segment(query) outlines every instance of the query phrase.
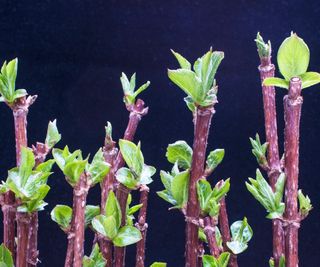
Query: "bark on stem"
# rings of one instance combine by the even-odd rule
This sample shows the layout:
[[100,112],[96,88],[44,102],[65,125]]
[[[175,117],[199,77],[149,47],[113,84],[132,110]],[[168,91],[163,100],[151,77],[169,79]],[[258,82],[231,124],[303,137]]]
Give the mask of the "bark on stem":
[[[28,244],[28,267],[37,266],[39,253],[38,248],[38,226],[39,228],[38,219],[38,212],[36,211],[31,214],[31,219],[29,231]],[[50,149],[46,144],[37,142],[36,146],[32,147],[34,155],[35,155],[35,166],[37,166],[45,161],[45,160],[47,156],[50,151]]]
[[148,199],[149,189],[147,186],[142,186],[140,189],[140,204],[142,204],[142,206],[139,212],[138,218],[138,222],[136,223],[136,227],[140,230],[142,237],[142,239],[137,243],[136,258],[136,267],[144,267],[145,254],[146,240],[147,231],[148,225],[146,222],[147,210]]
[[[268,176],[270,185],[274,191],[275,189],[275,185],[278,178],[281,172],[281,170],[278,144],[277,121],[276,109],[275,94],[275,90],[274,86],[262,86],[263,102],[264,108],[265,128],[266,140],[268,143],[268,153],[267,157],[269,170],[268,171]],[[282,255],[284,255],[284,235],[283,224],[281,220],[277,219],[272,221],[273,229],[273,256],[275,263],[275,267],[279,267],[279,260]],[[275,68],[271,61],[271,56],[267,57],[260,58],[261,63],[258,69],[260,73],[261,83],[267,78],[274,77]]]
[[[108,193],[112,190],[114,190],[114,171],[113,167],[115,159],[117,154],[117,149],[115,148],[115,144],[116,143],[111,140],[106,140],[104,148],[104,155],[105,161],[109,164],[111,165],[110,170],[106,177],[104,179],[101,186],[101,214],[105,214],[105,211],[106,201],[108,197]],[[101,253],[102,251],[103,256],[106,260],[106,267],[112,267],[112,250],[113,246],[111,241],[99,236],[97,233],[95,239],[98,240],[100,249]]]
[[215,228],[216,224],[215,220],[217,219],[212,218],[209,216],[208,216],[204,218],[204,232],[207,238],[208,244],[210,251],[211,255],[217,258],[220,254],[220,250],[217,244],[216,237]]
[[214,112],[215,112],[213,106],[208,107],[197,107],[194,116],[194,132],[193,153],[189,186],[189,200],[188,198],[186,217],[192,219],[187,221],[186,230],[186,243],[185,250],[186,262],[185,267],[193,267],[198,266],[198,249],[199,245],[198,232],[198,226],[191,221],[193,219],[199,219],[199,204],[197,196],[196,185],[197,181],[201,178],[204,172],[204,166],[206,154],[207,141],[212,117]]
[[286,242],[286,252],[285,250],[286,267],[298,267],[299,262],[298,257],[298,230],[300,226],[300,222],[297,199],[298,195],[299,156],[299,134],[301,110],[303,100],[301,96],[301,81],[298,77],[291,78],[288,95],[284,99],[285,130],[284,134],[285,140],[285,150],[284,165],[286,177],[285,200],[286,209],[285,212],[285,219],[287,223],[287,227],[285,228]]
[[84,244],[85,222],[85,214],[86,200],[89,189],[88,181],[87,176],[84,172],[80,177],[79,183],[75,186],[75,204],[76,212],[75,210],[74,231],[74,250],[73,267],[81,267],[84,253]]
[[[220,229],[223,243],[224,251],[229,251],[228,247],[227,246],[227,242],[231,241],[231,237],[230,233],[229,222],[226,205],[225,198],[222,198],[220,202],[219,222]],[[237,256],[232,253],[231,254],[230,259],[228,265],[230,267],[238,267],[237,258]]]
[[28,237],[30,221],[31,219],[29,214],[24,212],[18,212],[16,213],[17,227],[17,235],[18,239],[17,250],[16,267],[27,267],[27,258],[28,252],[27,254],[28,242]]
[[[144,102],[139,98],[134,105],[127,106],[127,108],[130,113],[129,117],[129,121],[123,139],[127,140],[132,141],[136,132],[137,128],[142,116],[146,115],[148,111],[148,107],[145,108]],[[122,214],[122,226],[124,226],[126,222],[126,206],[128,195],[131,192],[126,187],[119,183],[116,193],[117,198],[119,202]],[[115,247],[114,256],[114,261],[115,267],[124,267],[125,261],[125,247]],[[113,169],[115,175],[117,170],[124,166],[124,160],[119,150],[116,160],[115,165]]]

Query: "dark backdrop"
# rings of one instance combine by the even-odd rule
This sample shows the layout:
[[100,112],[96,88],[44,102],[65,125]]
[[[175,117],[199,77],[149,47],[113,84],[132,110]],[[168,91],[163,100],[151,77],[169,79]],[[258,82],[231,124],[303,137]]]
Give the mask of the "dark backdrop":
[[[149,115],[142,120],[135,140],[141,140],[146,162],[156,166],[158,170],[171,168],[165,158],[166,145],[180,139],[192,144],[193,126],[190,113],[183,102],[184,93],[169,81],[165,70],[178,66],[169,49],[173,48],[193,61],[211,47],[225,51],[225,58],[217,75],[219,87],[219,99],[210,134],[208,149],[226,148],[226,158],[214,175],[213,180],[232,176],[232,189],[228,196],[228,210],[231,222],[247,216],[254,231],[254,236],[247,251],[239,257],[240,266],[253,267],[267,266],[271,251],[271,225],[263,209],[245,189],[244,182],[248,176],[254,176],[257,165],[251,153],[248,138],[258,132],[264,137],[263,114],[259,75],[257,70],[258,58],[253,40],[257,31],[261,31],[264,37],[270,39],[276,51],[283,39],[289,35],[291,30],[296,31],[309,45],[312,54],[310,70],[320,71],[320,7],[317,1],[194,1],[43,1],[1,1],[0,13],[0,61],[19,57],[18,87],[27,89],[29,93],[40,95],[30,110],[28,127],[29,145],[44,139],[48,120],[56,118],[63,137],[59,147],[67,144],[73,149],[80,148],[86,153],[94,153],[104,141],[104,126],[108,120],[113,123],[115,139],[121,137],[127,124],[128,114],[122,102],[122,93],[119,78],[122,71],[130,74],[137,72],[138,83],[151,80],[151,87],[142,97],[150,108]],[[319,171],[318,156],[320,152],[318,137],[320,133],[320,98],[319,85],[303,91],[304,100],[301,135],[301,165],[300,186],[310,195],[315,207],[309,218],[303,222],[300,238],[300,266],[319,266],[320,255],[317,251],[320,245],[319,204]],[[171,267],[184,266],[184,219],[178,212],[166,210],[169,206],[154,193],[162,188],[158,173],[152,186],[148,217],[150,227],[148,233],[147,265],[156,260],[167,261]],[[63,266],[66,246],[65,235],[50,218],[49,213],[55,204],[71,204],[71,191],[57,167],[56,172],[50,180],[52,190],[47,198],[49,205],[40,217],[40,258],[43,266]],[[0,177],[6,177],[6,170],[14,166],[14,141],[11,111],[4,105],[0,105]],[[277,89],[280,141],[283,140],[282,100],[285,93],[283,89]],[[89,203],[99,203],[99,189],[90,191]],[[127,266],[133,266],[134,245],[128,251],[129,258]],[[86,253],[90,251],[92,237],[89,233],[86,245]]]

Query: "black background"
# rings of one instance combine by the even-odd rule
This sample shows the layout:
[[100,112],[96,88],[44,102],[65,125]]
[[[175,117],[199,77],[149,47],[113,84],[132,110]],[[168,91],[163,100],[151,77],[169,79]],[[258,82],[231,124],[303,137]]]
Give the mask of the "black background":
[[[258,30],[267,39],[271,39],[275,53],[283,39],[289,35],[291,30],[296,31],[307,43],[311,51],[310,70],[319,71],[320,59],[320,6],[316,1],[98,1],[1,1],[0,13],[0,61],[19,57],[18,87],[27,89],[30,94],[38,94],[39,98],[30,110],[28,127],[29,145],[44,139],[48,120],[56,118],[63,138],[58,148],[68,144],[72,149],[81,148],[85,154],[94,153],[104,141],[104,126],[108,120],[113,123],[115,139],[121,138],[127,123],[128,114],[122,102],[122,92],[119,78],[122,71],[131,74],[136,71],[138,83],[151,80],[151,88],[143,94],[143,98],[151,110],[140,124],[135,140],[142,140],[142,147],[147,163],[156,166],[158,170],[172,168],[165,160],[166,145],[180,139],[192,144],[193,130],[192,118],[183,101],[184,93],[170,82],[166,73],[167,68],[179,67],[168,49],[172,48],[180,52],[193,62],[212,46],[216,50],[225,50],[225,58],[217,75],[219,87],[219,103],[216,107],[217,112],[213,120],[208,149],[226,148],[226,156],[224,162],[209,180],[214,181],[228,177],[232,177],[232,189],[228,196],[228,210],[231,222],[247,216],[254,231],[254,236],[247,251],[238,257],[240,266],[253,267],[267,266],[271,251],[271,225],[263,209],[245,189],[244,182],[248,176],[254,176],[257,165],[251,153],[248,138],[258,132],[264,137],[262,101],[258,70],[258,58],[253,40]],[[319,204],[319,171],[318,156],[320,152],[318,137],[320,133],[320,97],[318,85],[304,91],[301,137],[300,186],[311,198],[315,207],[309,218],[303,222],[300,237],[300,266],[318,266],[320,256],[317,249],[320,245]],[[157,173],[152,187],[148,218],[149,224],[147,258],[147,265],[156,260],[167,261],[170,267],[184,266],[184,219],[178,212],[166,210],[169,206],[154,193],[162,187]],[[50,218],[49,213],[55,204],[71,204],[71,190],[57,167],[56,172],[50,179],[51,191],[47,199],[49,205],[40,216],[40,258],[43,266],[63,266],[66,246],[65,235]],[[14,140],[11,111],[3,103],[0,107],[0,175],[5,178],[7,169],[14,166]],[[283,141],[283,114],[282,101],[285,90],[277,89],[278,116],[280,141]],[[99,188],[90,191],[89,203],[99,203]],[[127,266],[134,266],[134,245],[129,249]],[[88,230],[86,253],[90,251],[92,238]]]

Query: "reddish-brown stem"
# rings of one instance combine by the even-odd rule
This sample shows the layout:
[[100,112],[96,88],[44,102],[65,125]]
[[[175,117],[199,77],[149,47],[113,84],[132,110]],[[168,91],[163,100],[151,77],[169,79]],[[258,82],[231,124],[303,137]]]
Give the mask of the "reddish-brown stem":
[[[220,229],[223,243],[224,251],[228,251],[227,242],[231,241],[231,237],[230,233],[229,222],[226,205],[225,198],[222,198],[220,202],[219,222]],[[228,265],[230,267],[238,267],[237,256],[231,253],[230,259]]]
[[299,134],[301,110],[303,100],[301,96],[301,79],[295,77],[290,80],[289,92],[287,96],[285,96],[284,101],[285,129],[284,133],[285,143],[284,145],[285,149],[284,166],[286,177],[285,200],[285,204],[286,208],[285,213],[285,219],[287,223],[287,226],[285,230],[286,242],[286,249],[285,253],[286,267],[297,267],[299,263],[298,256],[298,231],[300,224],[297,199],[298,195],[299,156]]
[[[266,140],[268,143],[268,165],[269,169],[268,174],[270,185],[274,191],[276,182],[281,172],[280,160],[279,153],[278,143],[277,122],[276,108],[275,95],[275,90],[274,86],[266,86],[262,85],[262,89],[264,110],[265,126]],[[279,267],[279,260],[282,255],[284,255],[284,232],[282,222],[278,219],[272,220],[273,228],[273,256],[275,263],[275,267]],[[261,83],[267,78],[274,77],[275,68],[271,61],[271,56],[267,57],[260,58],[261,64],[259,68]]]
[[138,218],[138,222],[136,223],[136,227],[140,230],[142,237],[142,239],[137,243],[136,258],[136,267],[144,267],[145,254],[146,240],[147,230],[148,224],[146,223],[147,209],[148,200],[149,188],[146,186],[142,186],[140,189],[140,204],[142,204],[142,206],[139,212]]
[[[38,248],[38,212],[36,211],[31,214],[31,219],[29,231],[28,244],[28,267],[37,266],[39,253]],[[37,166],[45,161],[45,160],[47,156],[50,151],[50,149],[47,145],[43,143],[37,142],[37,144],[36,145],[32,147],[34,155],[35,155],[35,166]]]
[[197,182],[202,176],[204,172],[204,166],[206,154],[207,141],[212,117],[214,112],[213,106],[208,107],[198,107],[195,112],[194,117],[194,132],[193,153],[190,178],[189,185],[189,197],[188,199],[186,216],[191,219],[191,220],[187,220],[186,231],[186,241],[185,250],[186,262],[185,267],[192,267],[197,266],[198,258],[198,249],[199,245],[198,232],[198,226],[191,221],[194,219],[199,220],[199,204],[197,196],[196,186]]
[[[133,140],[138,125],[142,117],[147,114],[148,110],[145,106],[144,102],[139,98],[134,105],[127,106],[128,111],[130,111],[129,120],[123,139],[131,141]],[[116,193],[117,198],[119,202],[122,214],[122,227],[126,222],[126,206],[128,195],[130,192],[126,187],[119,183]],[[114,261],[115,267],[123,267],[125,263],[125,247],[115,247],[114,256]],[[119,150],[115,163],[113,170],[115,175],[117,170],[124,166],[124,160]]]
[[[109,192],[114,189],[114,171],[113,167],[115,159],[117,154],[117,149],[115,148],[115,144],[116,143],[111,140],[106,140],[104,148],[104,155],[105,161],[109,164],[111,165],[110,170],[106,177],[104,179],[101,185],[101,214],[105,214],[105,207]],[[98,240],[100,249],[101,253],[102,251],[103,256],[106,260],[106,267],[111,267],[112,265],[112,250],[113,246],[111,241],[99,236],[97,233],[95,239]]]
[[74,250],[73,267],[82,267],[82,261],[84,253],[84,244],[85,222],[85,214],[86,200],[89,189],[88,181],[87,176],[84,172],[80,177],[79,183],[75,186],[75,209],[74,232]]
[[27,267],[27,258],[28,238],[29,228],[31,219],[29,214],[27,213],[22,212],[18,212],[16,213],[17,227],[17,234],[18,240],[17,249],[16,266],[19,267]]
[[216,238],[215,228],[216,224],[215,219],[209,216],[208,216],[203,219],[204,221],[204,232],[207,238],[208,244],[210,251],[211,255],[217,258],[220,254],[220,250],[217,243]]
[[75,223],[76,205],[76,190],[74,187],[73,192],[73,202],[72,213],[72,217],[69,228],[66,232],[68,240],[67,250],[66,254],[65,263],[64,267],[72,267],[73,265],[74,246],[74,235],[75,237],[74,230]]

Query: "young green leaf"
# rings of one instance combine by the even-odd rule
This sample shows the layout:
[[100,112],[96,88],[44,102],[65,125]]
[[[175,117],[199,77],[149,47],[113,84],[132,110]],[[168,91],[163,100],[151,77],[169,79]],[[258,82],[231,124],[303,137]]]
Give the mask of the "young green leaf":
[[279,69],[284,78],[288,81],[293,77],[297,77],[303,74],[307,71],[309,63],[310,58],[310,54],[309,49],[305,42],[294,33],[291,33],[291,36],[285,39],[279,48],[277,58]]
[[310,198],[306,195],[306,197],[303,193],[302,190],[299,190],[298,193],[299,207],[299,211],[302,217],[306,217],[312,209],[313,207],[311,203],[311,202]]
[[102,181],[102,180],[107,174],[109,172],[110,166],[104,159],[101,147],[96,153],[91,163],[86,165],[86,170],[89,174],[90,172],[90,178],[93,186],[94,185]]
[[184,141],[177,141],[174,143],[169,145],[167,148],[166,156],[169,162],[173,164],[177,162],[179,167],[185,169],[187,169],[191,167],[192,156],[193,152],[191,147]]
[[171,188],[172,195],[173,197],[176,201],[179,208],[183,207],[186,203],[188,198],[188,187],[190,174],[191,173],[187,170],[178,174],[173,178]]
[[57,223],[61,228],[63,230],[69,229],[68,228],[69,226],[71,221],[72,215],[72,208],[68,207],[70,206],[62,205],[56,205],[54,209],[51,211],[50,216],[51,214],[51,219]]
[[84,170],[85,172],[85,168],[87,164],[87,160],[76,160],[74,161],[69,163],[68,162],[64,168],[63,172],[66,177],[67,180],[71,186],[75,186],[78,182],[82,173],[83,174]]
[[106,211],[105,215],[108,217],[110,216],[114,216],[116,223],[117,228],[119,228],[121,224],[122,215],[119,203],[113,191],[110,191],[108,195],[107,201],[106,204]]
[[125,161],[128,166],[135,174],[139,176],[141,174],[143,167],[144,163],[144,159],[139,145],[138,146],[128,140],[120,139],[119,142],[120,150],[123,157]]
[[35,165],[35,160],[34,155],[31,149],[30,148],[22,147],[21,152],[21,163],[19,169],[19,175],[21,180],[21,184],[23,187],[26,183],[32,172],[33,168]]
[[156,173],[156,169],[152,166],[151,166],[144,164],[142,171],[139,178],[138,179],[140,185],[147,185],[149,184],[153,181],[151,177]]
[[301,75],[300,76],[302,83],[302,89],[313,86],[314,85],[320,83],[320,73],[314,72],[307,72]]
[[267,160],[266,155],[268,144],[267,142],[263,144],[261,144],[260,138],[258,134],[256,134],[256,139],[250,138],[250,142],[252,146],[252,152],[255,157],[256,157],[258,164],[264,168],[268,167],[268,163]]
[[3,267],[14,267],[14,264],[11,252],[10,251],[4,244],[1,244],[0,247],[0,266]]
[[223,149],[216,149],[213,151],[211,151],[207,158],[206,165],[207,163],[207,167],[206,168],[211,171],[213,170],[221,163],[223,159],[225,154],[225,150]]
[[137,185],[138,187],[138,182],[135,178],[135,176],[130,169],[126,168],[127,167],[122,167],[117,171],[116,176],[117,181],[119,182],[128,188],[132,190],[136,189]]
[[289,81],[279,78],[275,77],[274,77],[269,77],[263,80],[263,85],[266,86],[274,86],[286,89],[290,88],[289,87]]
[[140,231],[136,228],[132,226],[125,226],[121,228],[120,229],[116,237],[112,239],[114,245],[118,247],[123,247],[136,243],[141,240],[142,237]]
[[266,44],[263,39],[259,32],[258,31],[255,41],[257,46],[258,52],[260,58],[267,58],[271,56],[271,43],[269,40]]
[[89,257],[88,256],[84,256],[83,261],[83,267],[102,267],[106,266],[106,261],[103,257],[102,253],[100,252],[99,245],[96,243],[93,248],[91,253]]
[[230,228],[232,237],[231,241],[227,243],[228,248],[235,254],[239,254],[246,250],[248,246],[248,243],[251,239],[253,235],[253,231],[248,223],[246,218],[245,218],[241,221],[237,221],[232,224]]
[[186,59],[180,54],[171,49],[171,51],[176,58],[181,68],[184,69],[191,70],[191,66],[190,62]]
[[56,120],[52,121],[50,121],[48,125],[47,135],[46,136],[45,143],[50,149],[54,147],[61,139],[61,134],[60,134],[56,125]]
[[203,267],[227,267],[230,257],[230,253],[228,252],[224,252],[217,258],[213,257],[215,256],[209,255],[204,255],[202,259]]
[[149,266],[152,267],[165,267],[168,265],[166,263],[162,262],[155,262],[151,265]]
[[99,206],[91,205],[86,205],[85,210],[85,225],[86,227],[91,224],[92,219],[96,216],[100,214],[100,208]]
[[99,216],[94,217],[91,223],[92,226],[94,230],[105,237],[106,237],[112,240],[118,233],[118,228],[116,224],[117,224],[115,219],[114,216],[110,216],[98,215]]

